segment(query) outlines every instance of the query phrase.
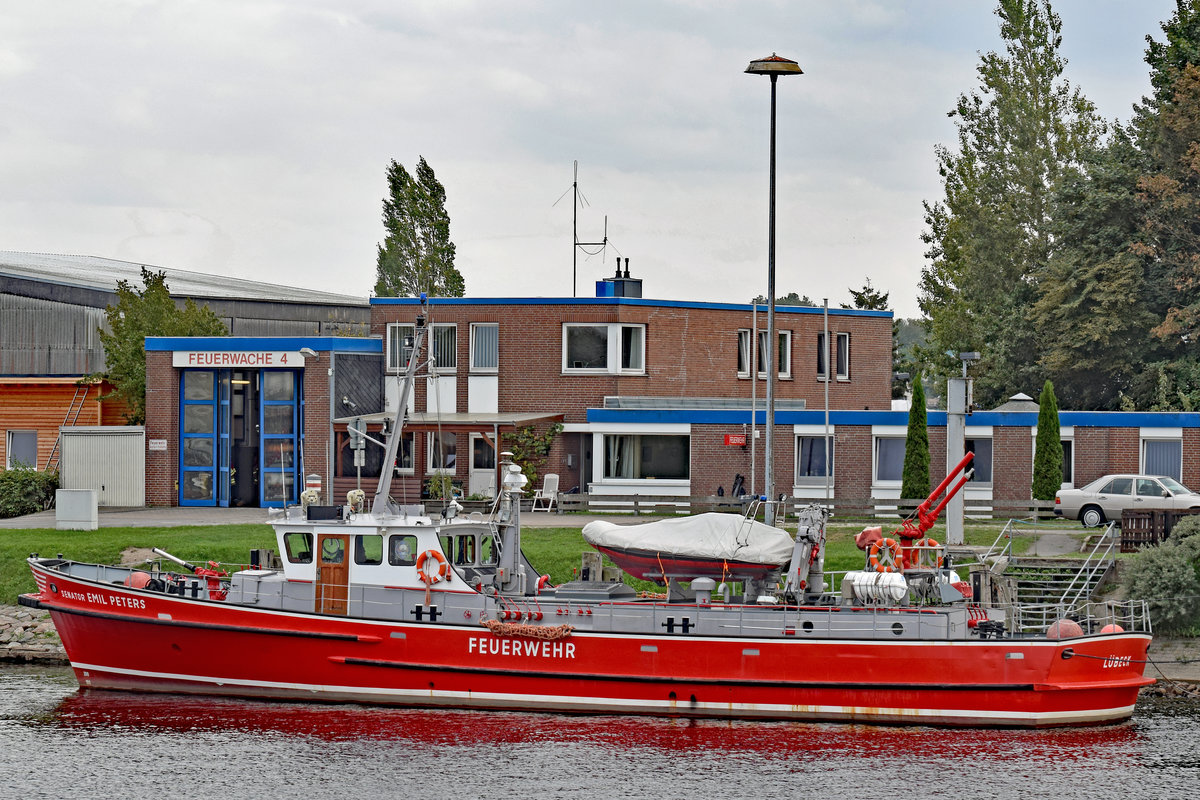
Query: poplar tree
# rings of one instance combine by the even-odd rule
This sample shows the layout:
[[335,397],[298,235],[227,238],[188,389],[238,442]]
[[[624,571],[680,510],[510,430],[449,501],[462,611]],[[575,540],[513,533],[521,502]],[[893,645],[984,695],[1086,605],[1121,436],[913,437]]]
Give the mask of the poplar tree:
[[382,219],[386,235],[383,243],[377,246],[377,277],[374,294],[381,297],[418,296],[422,292],[439,297],[462,297],[466,291],[463,277],[454,266],[455,246],[450,239],[450,219],[445,207],[446,191],[424,158],[419,157],[415,178],[400,164],[392,159],[387,170],[388,196],[384,198]]

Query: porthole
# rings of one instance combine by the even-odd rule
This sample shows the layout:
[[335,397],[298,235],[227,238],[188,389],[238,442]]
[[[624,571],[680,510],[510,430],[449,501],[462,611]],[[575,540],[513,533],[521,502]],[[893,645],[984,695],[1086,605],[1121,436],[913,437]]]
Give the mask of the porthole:
[[812,633],[814,629],[814,623],[810,620],[805,620],[801,627],[804,633]]
[[895,622],[892,626],[892,633],[897,636],[901,636],[904,632],[904,628],[903,624],[899,622]]

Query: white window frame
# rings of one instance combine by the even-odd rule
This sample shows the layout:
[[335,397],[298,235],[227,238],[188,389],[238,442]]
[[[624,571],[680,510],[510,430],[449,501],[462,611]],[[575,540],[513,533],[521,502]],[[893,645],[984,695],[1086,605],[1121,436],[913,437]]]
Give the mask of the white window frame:
[[1152,474],[1156,475],[1165,474],[1160,471],[1151,471],[1147,464],[1146,451],[1148,443],[1169,442],[1178,444],[1180,452],[1179,474],[1169,476],[1182,482],[1183,433],[1182,428],[1141,428],[1139,438],[1139,457],[1140,471],[1144,474]]
[[[847,332],[840,332],[835,334],[835,341],[834,360],[836,372],[836,379],[839,381],[848,381],[850,378],[850,334]],[[843,341],[844,343],[844,359],[842,355],[843,350]]]
[[[429,326],[428,352],[432,363],[432,368],[436,374],[454,374],[457,370],[457,359],[458,340],[456,323],[435,323]],[[454,340],[453,353],[453,364],[448,365],[442,362],[436,343],[439,331],[444,332],[448,330],[452,331]]]
[[402,358],[405,349],[402,344],[405,337],[415,335],[415,326],[411,323],[388,323],[387,328],[387,334],[385,342],[387,362],[387,372],[392,374],[403,373],[407,367],[407,361]]
[[[575,322],[562,324],[561,345],[561,367],[563,374],[588,375],[622,374],[627,375],[646,375],[646,325],[638,323],[593,323]],[[568,357],[568,331],[573,328],[606,328],[606,367],[571,367]],[[621,367],[624,334],[627,329],[637,329],[639,340],[636,360],[639,366],[626,368]]]
[[[440,433],[431,430],[427,435],[426,460],[426,475],[455,475],[457,471],[458,461],[457,431],[444,431]],[[440,467],[435,466],[433,457],[436,451],[434,439],[438,436],[455,436],[454,464],[448,467],[444,466]]]
[[751,336],[752,331],[749,329],[739,329],[737,332],[737,360],[744,368],[739,367],[737,371],[737,377],[740,379],[749,379],[751,375],[752,365]]
[[6,431],[6,450],[5,469],[12,469],[17,465],[13,460],[13,434],[32,434],[34,447],[34,463],[24,465],[33,469],[38,469],[38,431],[35,429],[11,429]]
[[[416,475],[415,458],[416,451],[415,442],[416,431],[402,431],[396,459],[395,474],[402,475]],[[403,466],[404,444],[404,440],[408,440],[411,444],[409,452],[410,456],[410,463],[408,467]]]
[[[498,349],[498,323],[470,323],[470,374],[494,374],[498,373],[499,354]],[[494,330],[496,349],[496,364],[488,366],[481,366],[476,363],[476,342],[477,332],[485,328]]]
[[903,449],[901,457],[899,478],[894,479],[879,479],[879,441],[884,440],[898,440],[903,446],[906,440],[906,428],[902,426],[895,426],[896,432],[888,429],[894,426],[881,426],[872,432],[872,454],[871,458],[872,470],[871,474],[873,486],[898,488],[902,485],[903,469]]
[[[780,343],[777,350],[773,355],[780,362],[776,365],[778,378],[784,380],[792,379],[792,330],[777,330],[776,334]],[[765,380],[767,376],[764,366],[764,361],[762,357],[763,341],[766,337],[768,332],[764,329],[759,329],[759,337],[757,375],[760,380]],[[782,364],[781,352],[786,357],[787,365]]]
[[836,467],[836,436],[834,430],[830,429],[827,437],[823,426],[812,428],[805,426],[796,426],[794,430],[795,445],[794,486],[826,486],[826,480],[825,476],[801,476],[799,471],[800,465],[800,448],[802,439],[826,439],[826,456],[829,486],[833,487]]

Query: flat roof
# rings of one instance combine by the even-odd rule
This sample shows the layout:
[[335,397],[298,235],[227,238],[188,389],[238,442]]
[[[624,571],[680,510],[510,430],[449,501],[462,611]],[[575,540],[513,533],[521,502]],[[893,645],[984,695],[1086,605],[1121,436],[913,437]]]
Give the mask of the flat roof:
[[[552,298],[541,297],[457,298],[428,298],[430,307],[446,306],[499,305],[519,306],[548,305],[585,307],[608,306],[692,308],[722,310],[751,311],[755,306],[749,303],[742,304],[711,302],[663,300],[624,297]],[[851,316],[893,318],[895,312],[861,309],[831,308],[828,313],[832,316]],[[419,298],[403,297],[372,297],[369,301],[370,305],[396,305],[417,307],[421,305]],[[775,308],[776,314],[801,314],[820,315],[824,313],[824,307],[782,305],[776,304]],[[756,307],[765,315],[767,310],[766,304],[760,304]]]

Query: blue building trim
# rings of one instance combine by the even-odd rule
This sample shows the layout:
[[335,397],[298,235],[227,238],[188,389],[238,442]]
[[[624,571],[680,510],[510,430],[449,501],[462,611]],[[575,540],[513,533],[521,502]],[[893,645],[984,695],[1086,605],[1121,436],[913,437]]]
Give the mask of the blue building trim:
[[318,351],[354,353],[383,353],[383,342],[381,338],[319,336],[307,337],[283,336],[279,337],[145,337],[145,350],[166,352],[183,351],[209,352],[216,351],[298,350],[305,347]]
[[[601,409],[587,409],[587,423],[736,425],[750,422],[748,410],[715,409],[666,409],[658,410],[636,409]],[[1200,413],[1168,412],[1075,412],[1065,411],[1060,413],[1060,426],[1122,428],[1200,428]],[[829,423],[834,426],[907,426],[909,412],[888,410],[866,411],[829,410]],[[967,426],[1014,427],[1036,428],[1038,413],[1032,412],[977,411],[965,418]],[[825,419],[824,410],[776,411],[776,425],[822,425]],[[926,424],[931,427],[946,427],[947,417],[946,411],[928,411]],[[756,424],[765,424],[765,410],[759,410],[756,415]]]
[[[641,298],[438,298],[428,300],[431,306],[447,305],[460,306],[503,305],[523,306],[544,305],[587,307],[621,306],[638,307],[730,310],[750,312],[754,307],[750,304],[717,303],[711,302],[658,300]],[[829,308],[830,316],[849,316],[893,318],[895,312],[874,310]],[[369,300],[371,305],[393,305],[419,307],[420,301],[416,298],[374,297]],[[776,305],[776,314],[824,314],[823,308],[803,306],[790,306]],[[766,304],[757,306],[762,313],[766,313]]]

